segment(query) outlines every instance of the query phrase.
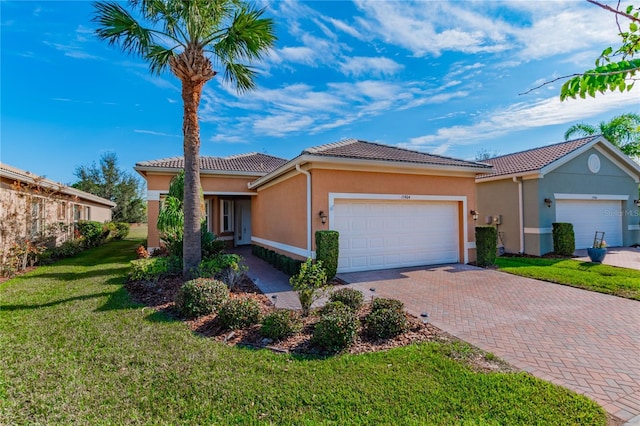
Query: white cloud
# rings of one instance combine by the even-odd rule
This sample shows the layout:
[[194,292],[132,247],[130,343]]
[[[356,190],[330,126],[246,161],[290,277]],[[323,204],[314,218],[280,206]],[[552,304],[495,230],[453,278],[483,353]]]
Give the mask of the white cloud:
[[358,56],[346,58],[344,62],[340,64],[340,70],[346,75],[361,76],[359,75],[367,74],[379,76],[386,75],[393,75],[405,67],[389,58],[381,57],[367,57]]
[[292,132],[298,132],[308,128],[314,121],[314,119],[308,116],[300,116],[288,113],[287,114],[273,115],[258,119],[253,124],[254,130],[262,134],[270,136],[283,136]]
[[182,137],[181,135],[169,134],[161,132],[154,131],[141,129],[134,129],[133,131],[134,133],[147,134],[155,136],[170,137],[176,137],[174,138]]
[[334,18],[327,18],[328,20],[336,29],[341,31],[358,39],[364,39],[363,35],[359,31],[353,27],[342,21]]

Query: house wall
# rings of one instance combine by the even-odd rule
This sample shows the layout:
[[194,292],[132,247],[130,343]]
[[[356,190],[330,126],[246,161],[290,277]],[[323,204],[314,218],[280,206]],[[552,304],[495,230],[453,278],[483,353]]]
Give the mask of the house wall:
[[[520,250],[520,228],[519,207],[518,184],[509,178],[504,180],[494,181],[482,183],[478,183],[476,187],[477,193],[479,218],[476,224],[478,226],[495,226],[499,234],[498,246],[502,245],[507,253],[518,253]],[[487,222],[487,216],[493,217],[501,215],[501,224],[497,226]]]

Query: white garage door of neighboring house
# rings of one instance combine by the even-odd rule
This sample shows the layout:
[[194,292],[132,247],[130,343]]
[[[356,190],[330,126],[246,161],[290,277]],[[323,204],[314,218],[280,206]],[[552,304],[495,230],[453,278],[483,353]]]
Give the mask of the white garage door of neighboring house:
[[339,257],[338,272],[349,272],[448,263],[455,263],[459,261],[459,242],[458,207],[456,202],[416,201],[336,200],[334,207],[333,224],[332,228],[340,233],[339,242]]
[[609,200],[558,200],[556,208],[556,221],[572,223],[574,228],[576,249],[583,249],[593,246],[594,234],[597,231],[605,231],[605,240],[608,246],[622,246],[623,241],[622,230],[621,201]]

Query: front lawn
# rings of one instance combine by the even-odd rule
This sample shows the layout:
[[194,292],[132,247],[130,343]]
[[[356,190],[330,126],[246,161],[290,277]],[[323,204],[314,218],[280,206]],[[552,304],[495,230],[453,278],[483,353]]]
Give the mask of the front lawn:
[[391,424],[558,424],[605,425],[605,412],[591,400],[523,373],[477,373],[451,357],[452,347],[448,344],[429,343],[362,355],[345,355],[322,359],[307,359],[260,350],[238,349],[194,334],[183,324],[159,312],[134,304],[122,284],[138,242],[132,239],[113,242],[0,284],[0,424]]
[[640,300],[640,271],[606,265],[567,259],[532,258],[524,257],[498,257],[496,263],[500,270],[508,273],[571,286],[632,299]]

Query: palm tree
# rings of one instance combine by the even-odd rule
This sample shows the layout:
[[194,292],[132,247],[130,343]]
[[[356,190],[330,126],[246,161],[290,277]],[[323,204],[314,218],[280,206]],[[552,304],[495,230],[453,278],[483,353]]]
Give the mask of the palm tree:
[[184,230],[183,269],[185,277],[198,265],[201,259],[199,194],[200,190],[199,156],[200,146],[199,124],[197,114],[204,84],[218,74],[213,68],[212,60],[224,70],[223,78],[235,85],[239,93],[255,88],[256,70],[249,64],[261,59],[275,43],[274,25],[272,19],[263,18],[264,9],[257,9],[242,0],[129,0],[128,5],[135,15],[116,2],[96,2],[94,20],[98,25],[96,33],[99,38],[119,47],[125,52],[138,55],[148,62],[152,74],[159,74],[168,68],[181,81],[184,112],[183,121],[183,138],[185,179],[184,192]]
[[640,156],[640,115],[633,113],[627,113],[615,117],[608,122],[601,122],[596,126],[584,123],[573,124],[565,133],[563,137],[567,140],[574,136],[589,136],[598,134],[602,134],[606,139],[619,148],[626,154],[632,157],[636,157]]

